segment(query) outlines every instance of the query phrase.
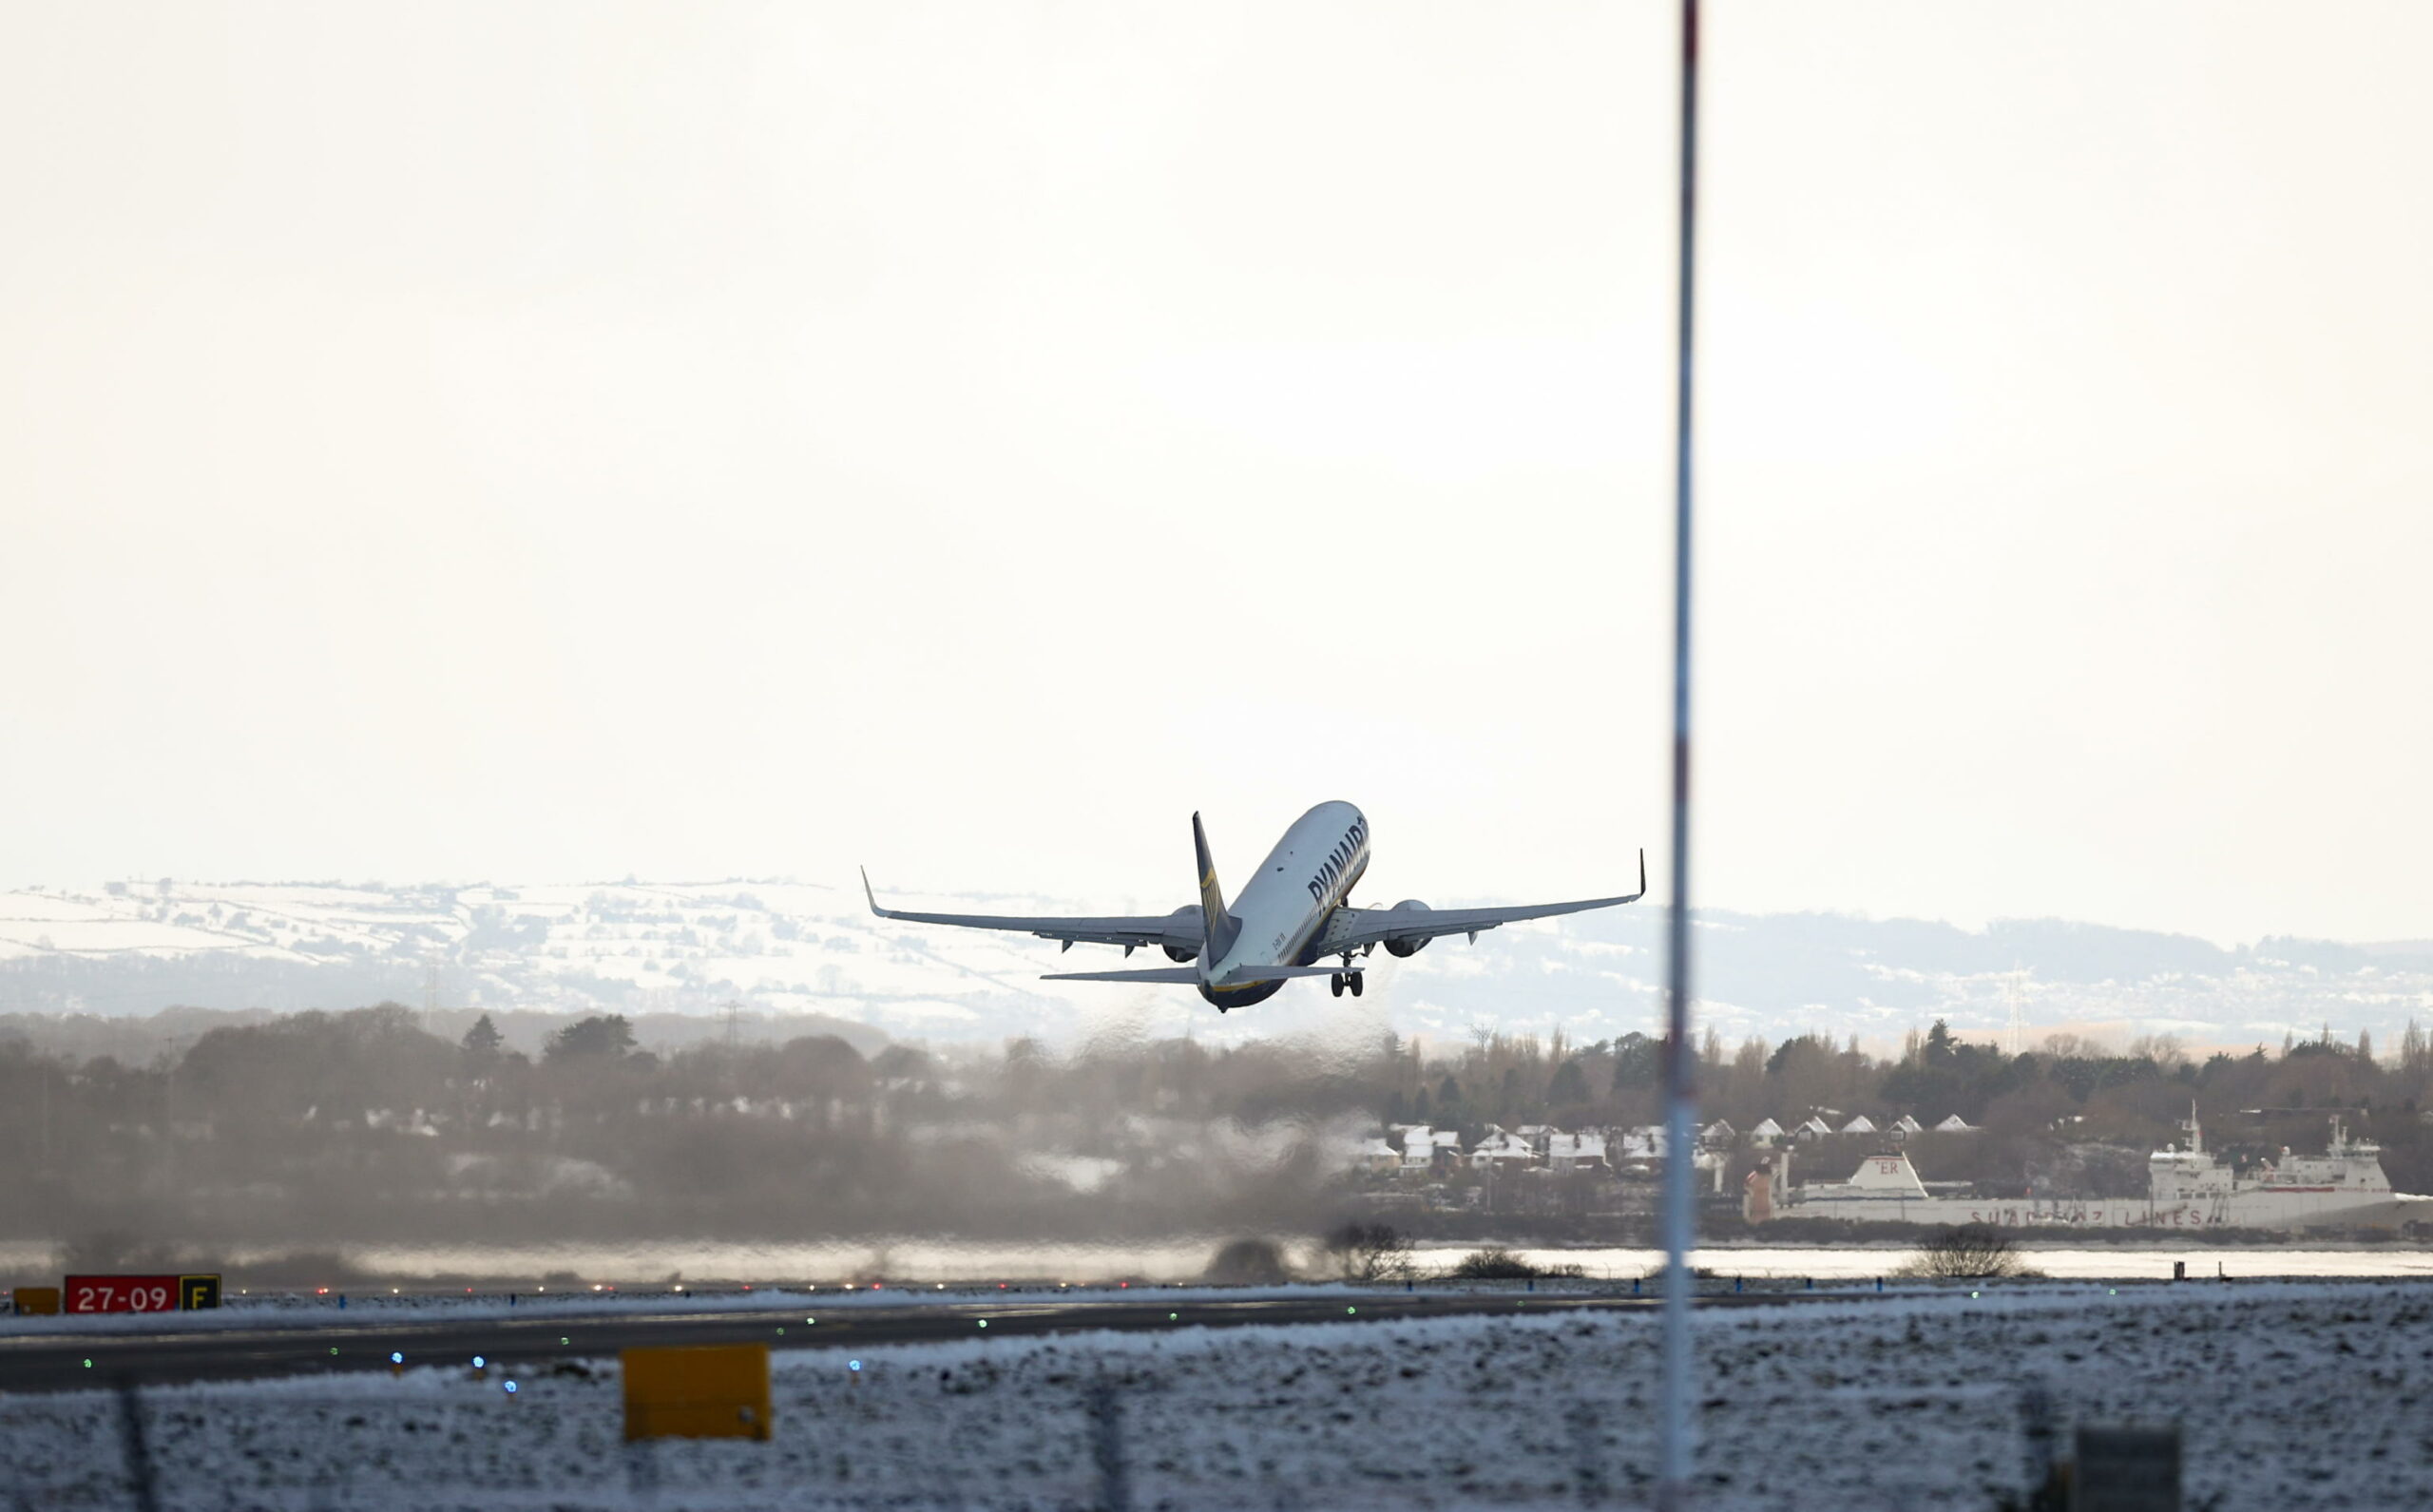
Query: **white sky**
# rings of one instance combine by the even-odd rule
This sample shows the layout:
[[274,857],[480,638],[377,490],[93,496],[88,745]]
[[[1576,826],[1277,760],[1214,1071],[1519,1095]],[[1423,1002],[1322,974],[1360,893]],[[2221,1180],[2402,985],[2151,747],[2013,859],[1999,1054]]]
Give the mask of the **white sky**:
[[[1231,883],[1307,803],[1348,796],[1377,824],[1371,898],[1566,897],[1625,881],[1633,846],[1665,853],[1674,22],[1666,3],[882,5],[0,6],[0,886],[143,875],[515,878],[873,872],[891,887],[1038,889],[1161,909],[1188,900],[1186,813],[1201,807]],[[2210,935],[2433,936],[2433,706],[2424,694],[2433,543],[2433,7],[1917,4],[1717,3],[1710,22],[1702,313],[1701,900],[1950,918],[2054,914]]]

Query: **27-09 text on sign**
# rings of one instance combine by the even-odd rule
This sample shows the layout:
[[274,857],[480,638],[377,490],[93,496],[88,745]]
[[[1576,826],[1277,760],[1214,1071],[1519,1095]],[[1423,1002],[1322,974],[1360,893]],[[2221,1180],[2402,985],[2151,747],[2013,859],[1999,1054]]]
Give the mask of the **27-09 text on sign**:
[[174,1311],[184,1306],[182,1277],[173,1274],[139,1276],[68,1275],[65,1279],[63,1292],[66,1312],[75,1313]]

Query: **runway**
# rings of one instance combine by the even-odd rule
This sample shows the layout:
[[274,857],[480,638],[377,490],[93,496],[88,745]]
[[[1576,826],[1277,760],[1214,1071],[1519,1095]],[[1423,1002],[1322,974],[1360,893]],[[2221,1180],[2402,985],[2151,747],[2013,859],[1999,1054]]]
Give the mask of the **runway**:
[[[814,1297],[792,1298],[786,1307],[676,1311],[639,1305],[630,1312],[461,1318],[428,1315],[287,1323],[268,1314],[260,1327],[180,1328],[169,1314],[160,1330],[140,1332],[37,1333],[0,1338],[0,1391],[28,1392],[392,1368],[393,1353],[408,1367],[469,1363],[477,1355],[511,1368],[605,1355],[634,1347],[758,1342],[792,1349],[831,1349],[1054,1332],[1386,1321],[1404,1318],[1651,1310],[1658,1299],[1587,1292],[1363,1292],[1335,1291],[1305,1296],[1160,1300],[1153,1293],[1123,1299],[1050,1297],[887,1306],[853,1305],[822,1311]],[[1701,1296],[1700,1308],[1854,1299],[1858,1292],[1821,1292]]]

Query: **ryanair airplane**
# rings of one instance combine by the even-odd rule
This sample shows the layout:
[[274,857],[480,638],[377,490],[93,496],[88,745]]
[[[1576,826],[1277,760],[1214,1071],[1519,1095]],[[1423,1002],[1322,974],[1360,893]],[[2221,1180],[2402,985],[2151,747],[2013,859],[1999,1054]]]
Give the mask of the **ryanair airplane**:
[[[1353,804],[1331,800],[1308,811],[1285,833],[1229,908],[1216,874],[1199,815],[1193,814],[1199,902],[1159,916],[1056,918],[931,913],[882,909],[863,873],[870,907],[878,917],[920,923],[1027,932],[1069,947],[1077,942],[1161,948],[1178,967],[1055,974],[1042,980],[1158,983],[1192,986],[1221,1010],[1263,1001],[1293,978],[1328,975],[1332,995],[1362,994],[1362,968],[1353,962],[1383,944],[1391,956],[1408,957],[1440,934],[1476,934],[1499,925],[1631,903],[1645,894],[1645,853],[1641,851],[1639,890],[1626,896],[1518,907],[1438,910],[1412,899],[1387,909],[1354,909],[1348,900],[1370,859],[1370,825]],[[1340,967],[1313,964],[1339,955]]]

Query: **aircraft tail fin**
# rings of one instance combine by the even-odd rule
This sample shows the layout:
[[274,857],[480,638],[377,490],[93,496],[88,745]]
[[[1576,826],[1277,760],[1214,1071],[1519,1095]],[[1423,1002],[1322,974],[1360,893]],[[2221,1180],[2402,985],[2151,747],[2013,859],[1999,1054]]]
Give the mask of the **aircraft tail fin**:
[[1221,888],[1217,880],[1199,814],[1192,815],[1199,892],[1205,934],[1202,961],[1213,964],[1222,959],[1230,950],[1239,931],[1239,922],[1227,911]]

